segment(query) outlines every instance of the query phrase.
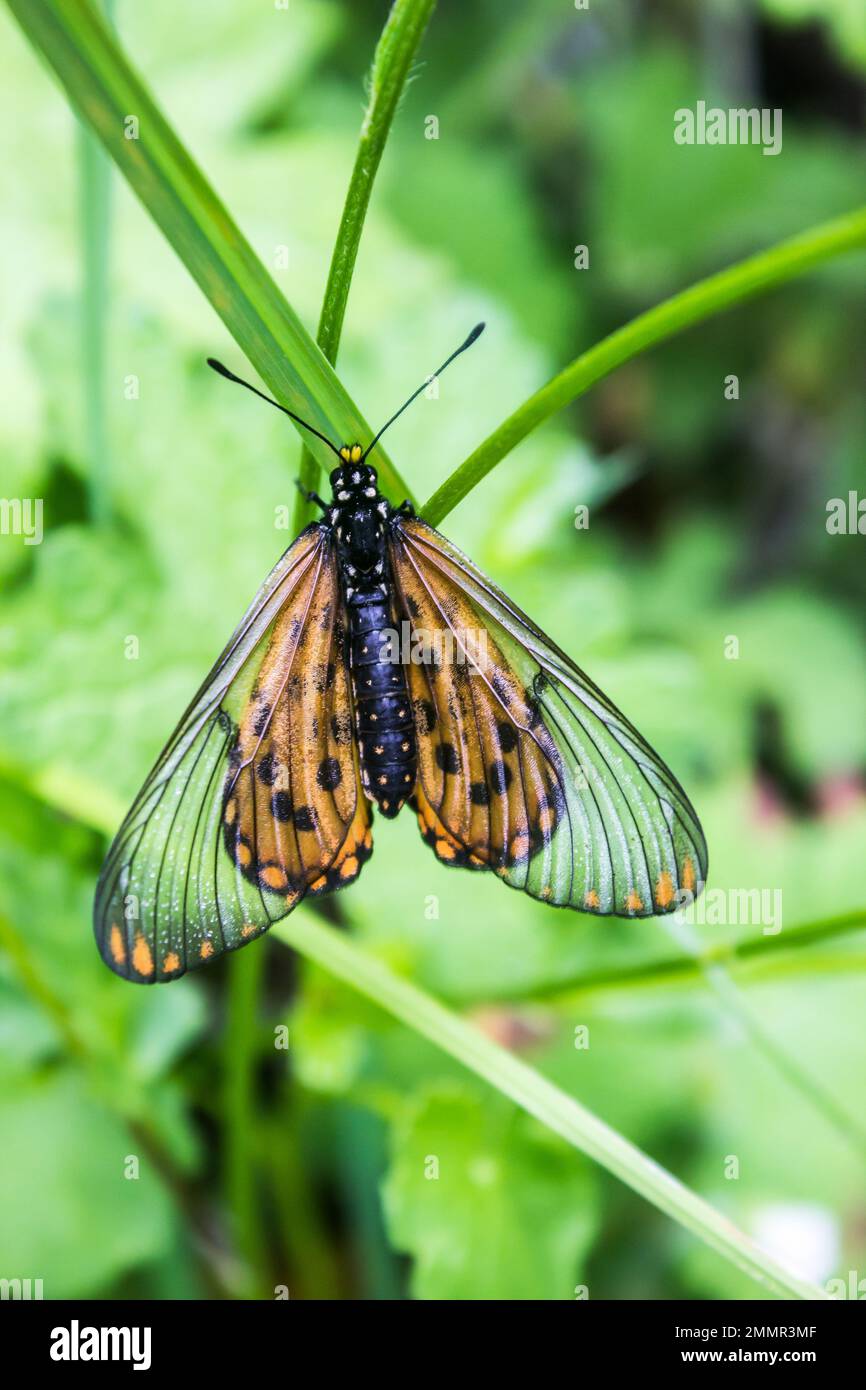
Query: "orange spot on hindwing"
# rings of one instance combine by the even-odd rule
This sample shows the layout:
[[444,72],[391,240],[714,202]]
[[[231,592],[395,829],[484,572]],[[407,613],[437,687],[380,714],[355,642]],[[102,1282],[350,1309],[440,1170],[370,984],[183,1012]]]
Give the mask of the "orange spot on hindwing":
[[663,870],[660,874],[656,884],[655,893],[655,901],[657,906],[663,910],[668,908],[673,900],[674,896],[674,890],[673,881],[670,874],[667,870]]
[[681,872],[681,882],[683,889],[694,894],[696,883],[695,869],[692,859],[687,855],[683,862]]
[[138,933],[135,940],[132,959],[133,967],[139,975],[146,977],[153,974],[154,967],[153,958],[150,946],[142,934]]
[[115,922],[111,927],[109,944],[112,958],[117,965],[123,965],[126,961],[126,947],[122,933],[118,925]]

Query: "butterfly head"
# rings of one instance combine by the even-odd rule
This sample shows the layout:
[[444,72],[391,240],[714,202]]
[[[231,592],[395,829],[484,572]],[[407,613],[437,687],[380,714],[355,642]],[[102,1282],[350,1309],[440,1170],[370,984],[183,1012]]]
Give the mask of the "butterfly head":
[[356,502],[362,498],[373,500],[378,496],[377,475],[375,468],[362,462],[362,450],[360,444],[345,445],[340,448],[339,455],[342,461],[341,465],[331,471],[330,478],[334,503]]

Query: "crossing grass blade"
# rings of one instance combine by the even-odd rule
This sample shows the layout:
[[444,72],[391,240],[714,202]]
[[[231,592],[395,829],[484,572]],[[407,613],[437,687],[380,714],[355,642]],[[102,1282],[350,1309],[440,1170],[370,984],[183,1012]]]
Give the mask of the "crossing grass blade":
[[[369,84],[369,97],[361,128],[356,155],[330,265],[316,341],[330,364],[336,364],[348,297],[372,189],[394,118],[408,81],[412,66],[434,10],[436,0],[395,0],[386,20],[374,57]],[[315,459],[306,445],[302,454],[300,474],[305,489],[315,488]],[[296,531],[311,516],[311,512],[301,495],[296,505]],[[403,496],[414,501],[407,491]]]
[[[97,136],[258,373],[276,397],[326,435],[336,439],[367,439],[373,434],[338,378],[137,76],[108,27],[88,0],[70,4],[41,0],[8,0],[9,7],[27,36],[55,72],[76,112]],[[383,487],[400,501],[407,487],[382,451],[377,462]],[[314,441],[319,465],[328,465],[332,457],[324,445]]]
[[433,493],[421,509],[426,520],[436,526],[531,432],[617,368],[649,348],[710,317],[773,288],[838,255],[866,247],[866,206],[796,235],[700,281],[647,310],[589,348],[519,406]]

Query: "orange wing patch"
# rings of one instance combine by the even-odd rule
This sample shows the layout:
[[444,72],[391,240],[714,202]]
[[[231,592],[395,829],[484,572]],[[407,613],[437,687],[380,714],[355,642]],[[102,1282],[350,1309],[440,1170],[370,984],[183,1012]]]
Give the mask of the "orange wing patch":
[[559,760],[552,740],[541,721],[531,692],[524,689],[488,630],[480,627],[478,617],[455,583],[437,574],[435,594],[416,569],[408,552],[397,544],[392,548],[392,563],[401,599],[416,635],[426,634],[421,661],[408,665],[408,685],[415,715],[419,768],[416,802],[421,833],[442,862],[466,867],[489,868],[509,875],[549,846],[564,809]]
[[372,808],[363,793],[359,791],[356,812],[344,842],[326,873],[311,885],[310,892],[315,895],[345,887],[357,880],[363,866],[371,856],[373,847],[372,824]]
[[242,875],[267,893],[280,896],[291,906],[307,891],[321,893],[354,881],[371,850],[369,809],[361,788],[352,730],[350,689],[336,564],[331,560],[311,568],[277,619],[255,683],[242,714],[226,783],[223,817],[224,843]]
[[149,944],[142,934],[138,933],[135,938],[135,942],[132,955],[132,963],[135,970],[139,975],[145,978],[150,977],[154,971],[153,955]]
[[418,737],[421,830],[443,862],[462,862],[466,854],[483,861],[510,885],[543,900],[593,913],[643,917],[676,908],[680,887],[699,890],[706,875],[706,846],[697,816],[675,777],[632,724],[574,663],[449,541],[417,517],[401,517],[392,528],[391,560],[397,593],[413,628],[414,645],[426,635],[445,640],[408,669]]
[[413,800],[422,837],[442,862],[450,865],[475,869],[485,869],[489,866],[482,858],[468,851],[453,835],[442,822],[425,796],[423,789],[419,783]]

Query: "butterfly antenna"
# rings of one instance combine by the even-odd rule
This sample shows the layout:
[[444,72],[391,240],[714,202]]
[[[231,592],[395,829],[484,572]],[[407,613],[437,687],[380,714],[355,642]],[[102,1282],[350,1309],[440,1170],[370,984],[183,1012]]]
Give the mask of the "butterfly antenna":
[[226,379],[247,389],[275,407],[318,438],[329,447],[338,458],[342,457],[336,445],[314,427],[287,408],[229,370],[224,364],[213,358],[207,358],[207,365]]
[[426,379],[379,431],[362,455],[362,460],[367,457],[386,431],[428,385],[430,381],[437,377],[461,354],[476,342],[485,328],[485,323],[481,322],[475,326],[462,344],[443,362],[439,368]]

